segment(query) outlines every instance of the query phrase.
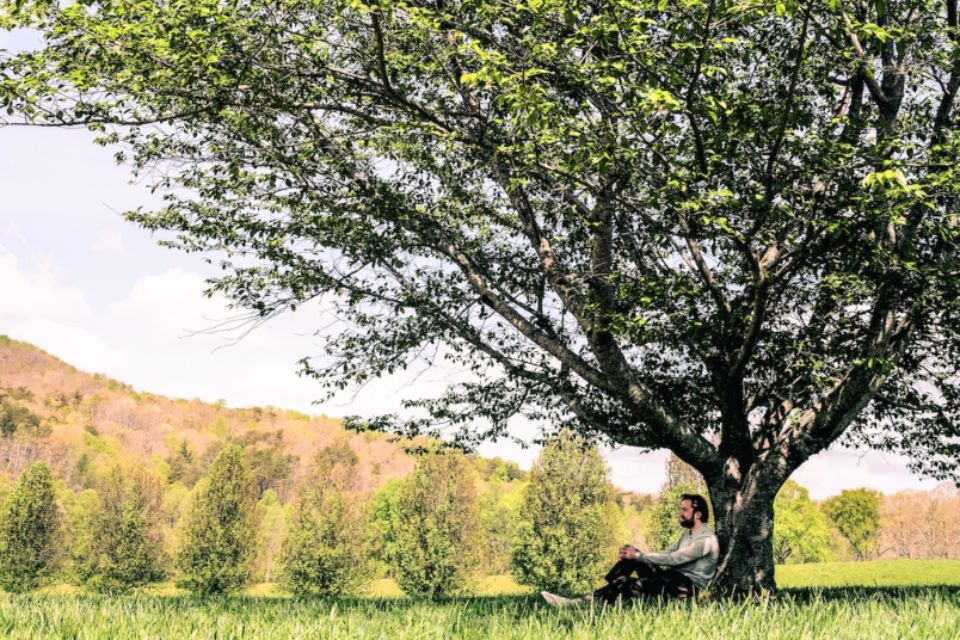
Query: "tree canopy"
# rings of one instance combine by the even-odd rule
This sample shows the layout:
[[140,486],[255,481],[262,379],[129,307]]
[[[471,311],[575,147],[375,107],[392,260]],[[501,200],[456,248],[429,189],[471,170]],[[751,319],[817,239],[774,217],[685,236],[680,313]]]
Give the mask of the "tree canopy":
[[[329,333],[325,354],[303,359],[303,368],[333,391],[439,357],[470,370],[475,377],[436,398],[410,400],[420,417],[364,416],[357,424],[419,432],[447,427],[466,444],[503,434],[512,415],[573,423],[620,443],[671,450],[701,473],[710,489],[722,549],[755,547],[731,544],[741,524],[762,532],[755,556],[771,567],[769,517],[776,490],[811,455],[839,441],[908,453],[915,469],[939,478],[957,477],[960,289],[956,94],[960,88],[960,35],[956,0],[701,0],[373,1],[83,0],[62,6],[51,0],[6,0],[1,26],[31,26],[44,36],[44,47],[1,57],[0,100],[8,124],[87,126],[166,196],[166,207],[127,215],[182,250],[204,252],[224,269],[210,284],[261,320],[319,298],[338,309],[344,331]],[[735,498],[765,513],[734,511]]]
[[814,562],[822,562],[831,559],[830,534],[827,518],[810,499],[808,490],[789,479],[778,493],[775,502],[775,513],[774,552],[777,563],[795,562],[799,563]]
[[822,506],[822,510],[849,544],[855,558],[859,560],[869,557],[876,549],[880,519],[879,512],[881,501],[881,495],[873,490],[862,488],[863,489],[843,490],[840,494],[827,499]]

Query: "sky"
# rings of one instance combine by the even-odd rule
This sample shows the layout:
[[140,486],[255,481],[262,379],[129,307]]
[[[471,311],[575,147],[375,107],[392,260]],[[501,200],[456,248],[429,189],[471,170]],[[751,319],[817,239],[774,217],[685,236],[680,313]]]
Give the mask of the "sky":
[[[84,371],[103,373],[143,391],[211,402],[223,399],[229,407],[268,405],[330,416],[367,415],[398,410],[402,398],[439,395],[461,372],[438,367],[394,376],[347,391],[322,404],[315,403],[323,394],[313,381],[297,376],[297,360],[321,350],[315,333],[334,319],[332,312],[316,302],[272,320],[247,333],[216,330],[237,317],[224,299],[204,297],[204,280],[215,273],[199,254],[187,254],[160,247],[148,231],[123,220],[120,213],[139,207],[149,208],[160,201],[144,184],[131,183],[129,169],[114,164],[113,151],[92,144],[93,135],[83,130],[0,127],[0,333],[35,345]],[[937,483],[910,474],[902,457],[877,452],[834,449],[813,457],[792,478],[809,489],[813,499],[822,499],[847,488],[870,487],[889,494],[904,489],[930,489]],[[663,481],[667,452],[646,452],[626,447],[604,451],[615,486],[643,493],[656,493]],[[479,453],[514,460],[527,469],[537,453],[536,447],[523,449],[508,441],[483,444]],[[14,49],[30,43],[28,38],[0,33],[0,49]],[[510,427],[517,436],[529,438],[536,427],[518,420]]]

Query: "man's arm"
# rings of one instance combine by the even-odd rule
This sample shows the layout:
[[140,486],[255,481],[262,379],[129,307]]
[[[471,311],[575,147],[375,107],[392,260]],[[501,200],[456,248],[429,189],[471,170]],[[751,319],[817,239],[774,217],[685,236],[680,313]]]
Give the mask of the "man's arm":
[[667,554],[675,552],[679,548],[680,542],[683,538],[683,534],[681,534],[674,543],[668,547],[658,554],[654,553],[648,555],[654,555]]
[[710,536],[693,540],[691,544],[687,545],[684,549],[678,550],[679,542],[660,553],[652,553],[642,554],[639,559],[651,564],[666,566],[679,566],[693,561],[710,554],[716,542],[715,537]]
[[[646,561],[646,555],[660,555],[658,554],[646,554],[642,551],[631,545],[625,545],[619,549],[619,559],[637,559]],[[682,540],[682,534],[674,544],[665,549],[662,553],[670,553],[674,552],[679,548],[680,540]],[[648,562],[652,564],[657,564],[653,562]]]

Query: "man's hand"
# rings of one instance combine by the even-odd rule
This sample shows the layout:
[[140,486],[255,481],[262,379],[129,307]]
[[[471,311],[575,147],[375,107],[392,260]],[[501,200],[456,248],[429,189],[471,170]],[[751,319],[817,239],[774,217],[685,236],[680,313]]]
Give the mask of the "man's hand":
[[632,560],[640,558],[642,554],[639,550],[631,545],[624,545],[619,549],[618,554],[619,559],[621,560],[625,559]]

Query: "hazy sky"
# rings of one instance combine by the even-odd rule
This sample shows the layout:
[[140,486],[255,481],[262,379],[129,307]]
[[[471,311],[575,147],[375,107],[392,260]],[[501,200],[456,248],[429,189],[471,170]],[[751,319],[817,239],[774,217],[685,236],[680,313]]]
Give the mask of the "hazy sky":
[[[331,321],[331,315],[315,304],[269,322],[234,343],[230,335],[204,332],[234,316],[223,300],[203,298],[204,278],[214,273],[199,255],[181,253],[159,247],[148,232],[121,219],[120,212],[159,202],[143,185],[129,184],[129,171],[114,164],[111,150],[92,145],[92,135],[81,130],[0,128],[0,333],[35,344],[82,370],[104,373],[142,390],[177,397],[224,400],[231,406],[269,405],[334,416],[395,411],[401,398],[438,394],[458,372],[438,368],[375,382],[320,405],[311,404],[321,395],[315,384],[296,375],[297,359],[320,351],[314,332]],[[906,488],[930,488],[936,483],[910,475],[899,457],[873,452],[834,450],[815,457],[793,475],[817,500],[847,488],[867,486],[889,493]],[[655,492],[663,481],[664,452],[642,454],[630,447],[606,452],[615,484],[634,491]],[[502,442],[486,444],[481,453],[515,459],[526,467],[537,451]],[[14,41],[0,31],[0,49],[22,47],[25,40]],[[519,434],[530,434],[531,426],[518,423],[514,427]]]

